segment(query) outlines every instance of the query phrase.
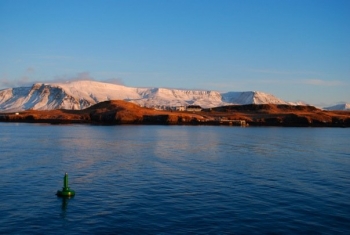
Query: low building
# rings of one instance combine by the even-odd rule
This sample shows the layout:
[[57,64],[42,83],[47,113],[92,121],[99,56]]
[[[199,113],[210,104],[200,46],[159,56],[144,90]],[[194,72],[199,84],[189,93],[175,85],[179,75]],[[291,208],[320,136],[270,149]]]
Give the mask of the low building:
[[202,110],[201,106],[197,105],[189,105],[188,107],[187,105],[186,111],[197,112],[203,111]]

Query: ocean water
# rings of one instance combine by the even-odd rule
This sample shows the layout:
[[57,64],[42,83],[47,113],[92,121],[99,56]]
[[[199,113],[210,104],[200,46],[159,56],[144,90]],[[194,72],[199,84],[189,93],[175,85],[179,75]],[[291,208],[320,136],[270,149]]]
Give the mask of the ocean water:
[[[0,123],[0,234],[215,234],[350,234],[350,130],[345,128],[274,128],[202,126],[127,126],[60,125]],[[63,187],[63,176],[66,171],[69,176],[69,187],[77,192],[74,198],[68,199],[59,198],[54,194]]]

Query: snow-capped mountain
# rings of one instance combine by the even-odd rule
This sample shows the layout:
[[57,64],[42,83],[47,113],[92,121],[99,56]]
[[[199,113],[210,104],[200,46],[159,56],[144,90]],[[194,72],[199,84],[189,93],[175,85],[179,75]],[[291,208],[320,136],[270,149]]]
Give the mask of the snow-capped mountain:
[[30,87],[19,87],[0,90],[0,111],[13,112],[31,109],[38,110],[65,109],[73,109],[78,110],[86,108],[96,103],[108,100],[124,100],[138,104],[147,107],[155,107],[162,108],[178,106],[197,105],[206,108],[236,104],[286,104],[288,103],[270,94],[255,91],[222,93],[215,91],[188,90],[161,88],[138,88],[93,81],[75,81],[64,83],[37,83]]
[[247,104],[286,104],[286,102],[270,94],[265,93],[257,91],[249,91],[247,92],[233,92],[223,93],[222,96],[222,100],[225,102],[232,104],[238,104],[242,105]]
[[346,111],[350,111],[350,104],[348,103],[343,103],[339,104],[332,106],[323,108],[326,110],[331,110],[329,111],[335,110]]

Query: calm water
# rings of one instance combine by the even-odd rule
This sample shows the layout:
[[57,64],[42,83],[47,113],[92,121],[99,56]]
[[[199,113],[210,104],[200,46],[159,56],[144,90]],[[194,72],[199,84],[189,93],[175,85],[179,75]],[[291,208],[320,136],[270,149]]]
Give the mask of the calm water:
[[[0,234],[42,234],[51,233],[61,234],[262,234],[350,234],[350,129],[333,128],[262,128],[167,126],[124,126],[48,125],[0,123]],[[62,187],[64,172],[69,173],[69,186],[77,192],[76,196],[68,200],[57,198],[55,192]]]

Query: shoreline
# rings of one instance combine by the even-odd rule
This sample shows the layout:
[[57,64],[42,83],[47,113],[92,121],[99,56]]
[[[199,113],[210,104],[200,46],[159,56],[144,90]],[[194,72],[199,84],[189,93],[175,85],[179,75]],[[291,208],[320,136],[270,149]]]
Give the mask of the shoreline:
[[55,125],[66,124],[114,125],[171,125],[214,126],[244,126],[257,127],[261,126],[282,127],[350,127],[350,111],[326,111],[310,106],[272,105],[273,104],[253,105],[236,105],[205,109],[196,112],[184,111],[175,111],[159,110],[142,107],[125,101],[117,100],[102,102],[83,110],[29,110],[14,113],[0,113],[0,122],[46,123]]
[[350,122],[330,123],[307,123],[303,122],[283,123],[274,123],[258,122],[250,121],[240,125],[238,124],[228,122],[216,121],[207,121],[205,122],[201,121],[181,122],[153,121],[152,122],[146,121],[113,121],[95,121],[79,119],[74,120],[70,119],[32,119],[27,117],[23,117],[16,119],[9,119],[8,116],[1,114],[0,117],[0,122],[15,123],[30,123],[34,124],[36,123],[40,124],[63,125],[77,124],[86,125],[103,125],[107,126],[122,125],[157,125],[180,126],[223,126],[246,127],[313,127],[336,128],[346,128],[350,127]]

